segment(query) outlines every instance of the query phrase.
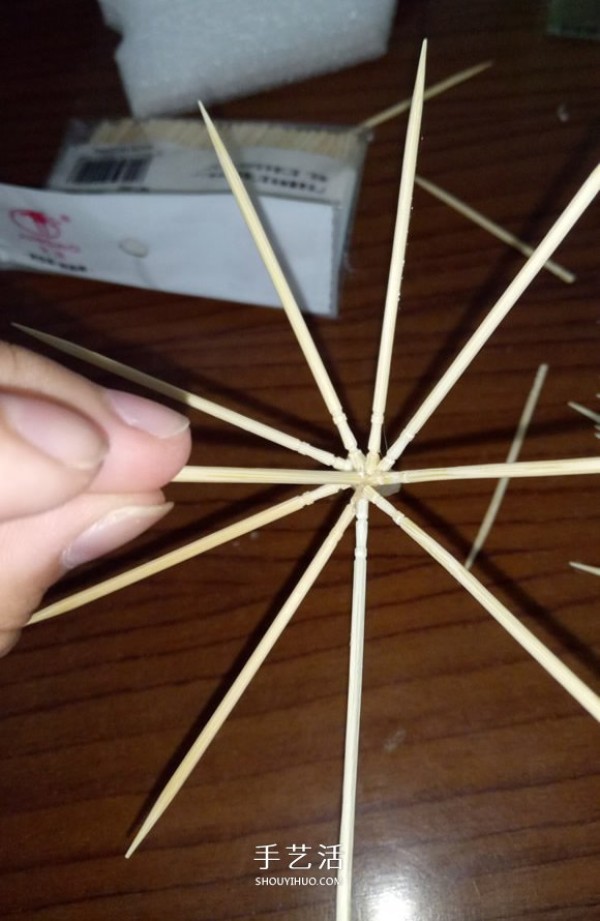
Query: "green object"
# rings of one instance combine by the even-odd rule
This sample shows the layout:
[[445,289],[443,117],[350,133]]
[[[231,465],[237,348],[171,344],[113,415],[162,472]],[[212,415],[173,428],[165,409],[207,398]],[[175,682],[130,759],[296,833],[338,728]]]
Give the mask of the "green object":
[[600,40],[600,0],[550,0],[548,10],[547,33],[561,37]]

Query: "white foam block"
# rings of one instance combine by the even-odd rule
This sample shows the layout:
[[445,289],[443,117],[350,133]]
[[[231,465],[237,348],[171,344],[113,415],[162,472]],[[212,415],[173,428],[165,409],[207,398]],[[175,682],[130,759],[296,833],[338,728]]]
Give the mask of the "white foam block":
[[355,63],[376,57],[385,53],[396,0],[218,0],[99,0],[107,24],[122,33],[123,39],[115,54],[132,111],[138,117],[187,111],[194,108],[198,98],[210,103],[249,94],[281,84],[340,69]]

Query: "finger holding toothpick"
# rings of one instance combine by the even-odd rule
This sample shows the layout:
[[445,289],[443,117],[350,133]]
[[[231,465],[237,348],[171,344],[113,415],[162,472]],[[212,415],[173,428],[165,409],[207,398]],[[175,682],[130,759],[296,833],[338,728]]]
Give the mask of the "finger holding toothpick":
[[5,343],[0,343],[0,596],[3,602],[0,617],[0,653],[5,653],[16,643],[21,628],[47,588],[68,570],[123,545],[161,519],[171,508],[160,490],[187,460],[190,447],[189,424],[184,416],[154,402],[120,391],[106,390],[40,356]]

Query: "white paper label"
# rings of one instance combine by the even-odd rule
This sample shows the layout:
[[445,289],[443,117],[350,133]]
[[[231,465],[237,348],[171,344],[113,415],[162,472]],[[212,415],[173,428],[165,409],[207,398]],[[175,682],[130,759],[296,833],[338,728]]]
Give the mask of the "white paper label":
[[[138,193],[76,194],[0,185],[0,258],[6,266],[78,275],[127,285],[280,307],[280,302],[231,194],[148,194]],[[334,286],[335,206],[330,203],[261,196],[260,204],[263,217],[302,308],[315,314],[331,314],[331,291]]]

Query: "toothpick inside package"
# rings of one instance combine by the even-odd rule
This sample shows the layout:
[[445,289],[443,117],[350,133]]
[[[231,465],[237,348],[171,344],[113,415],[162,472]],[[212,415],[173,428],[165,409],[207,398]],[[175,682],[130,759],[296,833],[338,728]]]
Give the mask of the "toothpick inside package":
[[[121,284],[270,306],[281,305],[223,176],[205,128],[199,120],[137,120],[125,119],[88,126],[77,125],[71,130],[44,191],[0,184],[0,265],[84,276]],[[310,313],[335,317],[337,310],[338,278],[366,146],[366,134],[353,130],[238,122],[221,126],[241,173],[257,203],[279,256],[287,268],[302,308]]]

